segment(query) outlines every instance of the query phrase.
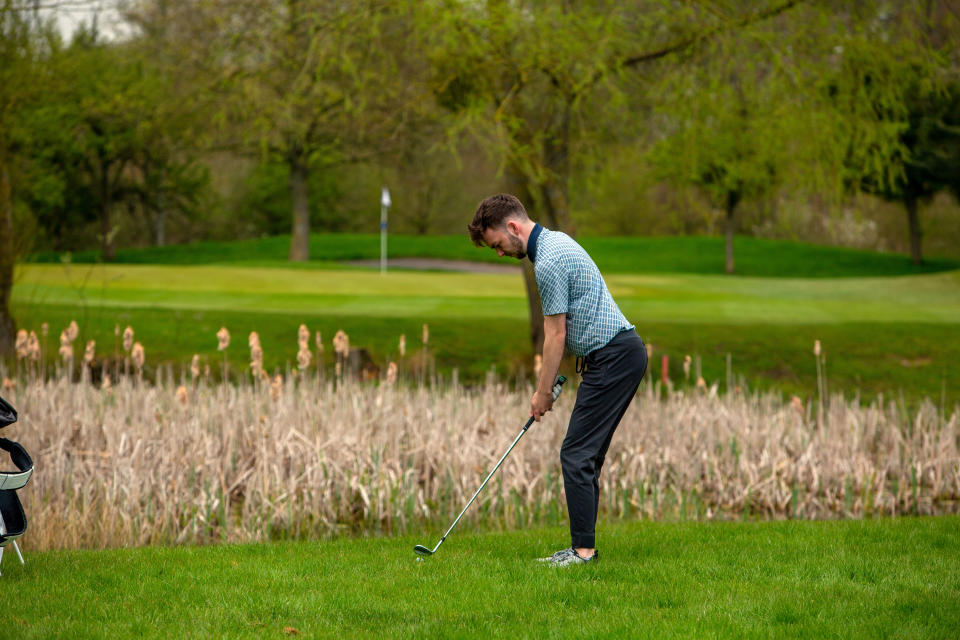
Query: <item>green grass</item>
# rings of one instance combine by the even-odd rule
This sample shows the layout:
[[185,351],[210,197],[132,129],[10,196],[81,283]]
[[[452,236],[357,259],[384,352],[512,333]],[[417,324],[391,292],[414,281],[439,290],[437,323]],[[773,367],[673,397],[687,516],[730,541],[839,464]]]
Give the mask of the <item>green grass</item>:
[[671,523],[637,522],[600,527],[597,537],[603,560],[596,566],[552,570],[531,561],[560,547],[568,534],[559,528],[475,535],[456,531],[433,557],[417,563],[411,547],[416,543],[435,544],[436,532],[414,538],[360,539],[233,546],[32,553],[27,545],[25,567],[8,554],[3,565],[5,628],[16,638],[139,638],[144,637],[253,638],[298,636],[313,638],[569,637],[664,638],[954,638],[960,626],[960,517],[952,517],[823,522]]
[[[431,353],[444,374],[457,366],[463,381],[479,381],[492,366],[508,377],[531,365],[524,292],[520,277],[507,275],[397,272],[382,275],[360,271],[317,271],[256,267],[119,265],[26,265],[19,273],[12,304],[20,326],[37,330],[42,322],[50,322],[47,353],[56,353],[58,332],[74,318],[81,327],[80,346],[94,338],[101,356],[115,352],[114,325],[133,326],[146,349],[149,366],[172,362],[179,370],[198,352],[219,371],[215,332],[226,325],[234,336],[229,355],[232,371],[246,370],[249,354],[245,337],[254,330],[260,334],[269,371],[296,362],[296,329],[301,322],[324,334],[329,359],[333,334],[341,328],[350,334],[353,345],[367,347],[379,363],[397,357],[398,336],[405,332],[411,354],[419,348],[422,323],[431,325]],[[925,396],[950,404],[959,401],[960,342],[955,339],[960,313],[960,272],[888,278],[778,279],[692,275],[612,275],[606,278],[621,308],[655,350],[652,374],[660,378],[660,354],[672,356],[671,379],[682,383],[681,360],[685,354],[701,355],[705,379],[726,383],[726,355],[731,354],[733,371],[750,385],[810,396],[817,386],[811,345],[818,339],[824,344],[830,388],[863,395],[904,393],[910,402]]]
[[[352,271],[307,272],[275,268],[204,266],[96,265],[63,267],[59,265],[26,265],[20,269],[14,300],[33,303],[210,310],[345,315],[402,318],[526,318],[526,298],[521,278],[511,275],[475,274],[402,271],[384,274]],[[960,322],[960,271],[929,275],[891,278],[779,279],[669,274],[659,275],[613,274],[605,280],[624,314],[636,322],[655,321],[793,324],[861,322]]]
[[[960,268],[960,262],[934,258],[919,266],[912,265],[909,256],[741,236],[735,239],[736,270],[739,275],[769,277],[853,277],[902,275],[935,272]],[[724,274],[724,238],[700,236],[684,237],[664,237],[587,237],[578,239],[604,273],[679,273]],[[289,236],[277,236],[259,239],[227,242],[204,242],[163,247],[119,249],[114,262],[134,264],[239,264],[289,267]],[[490,249],[476,249],[465,234],[448,236],[390,235],[388,254],[392,257],[426,257],[504,263]],[[337,268],[336,261],[361,260],[379,260],[380,240],[378,234],[312,234],[310,240],[311,262],[294,266],[299,269]],[[76,263],[99,262],[100,251],[82,251],[71,254],[69,259]],[[66,256],[53,252],[38,252],[30,258],[30,262],[60,262]]]

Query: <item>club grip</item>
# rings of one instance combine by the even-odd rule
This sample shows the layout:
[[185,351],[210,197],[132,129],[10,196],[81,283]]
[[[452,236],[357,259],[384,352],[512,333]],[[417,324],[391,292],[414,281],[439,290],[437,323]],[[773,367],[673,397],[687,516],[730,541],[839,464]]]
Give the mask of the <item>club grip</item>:
[[564,376],[558,375],[553,385],[552,390],[553,400],[556,401],[560,395],[562,391],[562,386],[567,380]]

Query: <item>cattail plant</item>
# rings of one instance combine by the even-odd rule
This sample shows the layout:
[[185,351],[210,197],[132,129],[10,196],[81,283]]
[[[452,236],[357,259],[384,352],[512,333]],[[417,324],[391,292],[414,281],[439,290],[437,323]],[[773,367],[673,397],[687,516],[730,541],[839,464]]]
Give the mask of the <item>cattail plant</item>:
[[16,335],[15,343],[16,365],[17,367],[16,378],[20,378],[21,363],[25,361],[30,355],[28,334],[26,330],[20,328]]
[[297,367],[299,371],[303,372],[307,370],[311,363],[312,354],[310,350],[302,347],[297,353]]
[[[31,407],[20,416],[45,464],[21,498],[31,518],[31,544],[38,549],[258,541],[275,534],[295,538],[381,533],[396,534],[448,525],[475,489],[504,442],[515,436],[517,417],[527,410],[531,387],[512,390],[491,376],[486,385],[470,389],[436,386],[429,391],[392,387],[389,364],[385,385],[286,386],[282,377],[272,377],[267,401],[249,384],[230,388],[230,411],[225,411],[221,392],[166,383],[127,385],[103,389],[73,383],[65,377],[46,382],[35,377],[6,391],[10,403]],[[626,411],[600,477],[601,519],[612,519],[855,518],[880,515],[954,513],[960,506],[960,412],[945,414],[930,401],[910,410],[879,400],[865,406],[835,395],[825,409],[831,414],[818,429],[797,397],[785,400],[778,394],[656,393],[645,389]],[[556,458],[573,398],[560,398],[554,411],[505,462],[499,476],[464,518],[474,524],[507,529],[563,523],[563,485]]]
[[187,407],[189,403],[189,395],[187,390],[185,386],[179,385],[176,391],[176,396],[177,400],[183,407]]
[[310,333],[306,325],[301,324],[298,330],[298,341],[297,364],[298,370],[302,372],[308,369],[311,361],[312,355],[309,349],[309,343]]
[[425,381],[429,380],[429,365],[430,361],[429,354],[429,324],[424,323],[422,327],[422,332],[423,354],[422,365],[420,375],[420,385],[422,386]]
[[692,361],[691,357],[688,353],[684,358],[683,365],[684,377],[686,382],[689,382]]
[[334,337],[333,342],[336,357],[335,372],[337,380],[342,382],[342,378],[345,373],[345,369],[347,365],[350,352],[350,345],[349,336],[342,330],[338,330]]
[[283,378],[278,373],[273,379],[270,386],[270,397],[273,402],[276,402],[280,400],[281,395],[283,387]]
[[94,340],[89,340],[86,345],[84,355],[84,363],[83,376],[86,382],[92,379],[96,344]]
[[145,362],[145,354],[143,346],[140,342],[135,342],[131,348],[131,359],[137,372],[138,383],[142,381],[143,369]]
[[60,337],[60,344],[59,353],[62,359],[68,378],[72,376],[74,359],[74,349],[72,343],[71,333],[69,328],[61,332]]
[[46,366],[45,351],[46,343],[49,332],[49,323],[43,322],[41,325],[41,331],[42,343],[37,337],[34,331],[30,331],[31,347],[31,358],[39,370],[43,379],[46,379]]
[[134,340],[134,330],[128,325],[124,330],[122,336],[122,342],[123,350],[125,354],[124,359],[124,377],[128,377],[129,375],[130,358]]
[[806,413],[805,408],[802,400],[797,396],[793,395],[791,399],[791,406],[797,413],[800,418],[804,420]]
[[30,330],[28,337],[28,343],[27,347],[29,352],[30,359],[35,363],[42,362],[42,349],[41,344],[35,332]]
[[323,369],[322,369],[324,349],[322,339],[321,332],[317,331],[314,336],[317,353],[317,380],[323,380]]
[[194,354],[192,358],[190,367],[191,379],[195,386],[198,378],[200,374],[200,358],[199,354]]
[[222,379],[225,381],[229,380],[228,365],[227,353],[226,352],[230,342],[230,334],[226,327],[221,327],[216,335],[218,342],[217,350],[223,352]]
[[309,345],[310,332],[305,324],[301,324],[298,329],[298,346],[302,349],[308,349]]
[[249,334],[248,343],[250,349],[251,359],[250,367],[255,383],[258,381],[263,373],[263,352],[260,343],[258,333],[254,331]]
[[822,425],[824,417],[824,408],[823,403],[824,391],[822,377],[821,344],[818,338],[814,343],[813,352],[815,359],[817,375],[817,391],[818,397],[817,420],[817,425]]

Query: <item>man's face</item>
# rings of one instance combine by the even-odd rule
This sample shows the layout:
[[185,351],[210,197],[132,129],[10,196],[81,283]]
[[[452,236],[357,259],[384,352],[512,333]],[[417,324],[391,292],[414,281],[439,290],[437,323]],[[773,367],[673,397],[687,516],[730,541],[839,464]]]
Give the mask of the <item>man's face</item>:
[[509,222],[503,227],[498,229],[490,228],[485,230],[483,236],[485,244],[497,252],[500,257],[507,256],[522,259],[526,256],[522,240],[510,228]]

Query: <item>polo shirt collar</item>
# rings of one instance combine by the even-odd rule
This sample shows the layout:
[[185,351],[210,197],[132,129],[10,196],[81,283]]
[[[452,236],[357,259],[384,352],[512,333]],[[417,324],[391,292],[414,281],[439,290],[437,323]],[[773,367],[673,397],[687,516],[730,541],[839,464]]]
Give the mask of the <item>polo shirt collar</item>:
[[532,263],[535,262],[536,256],[538,238],[543,228],[539,223],[536,223],[528,238],[527,249],[527,253]]

